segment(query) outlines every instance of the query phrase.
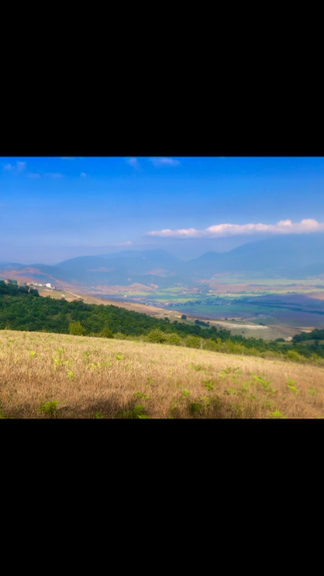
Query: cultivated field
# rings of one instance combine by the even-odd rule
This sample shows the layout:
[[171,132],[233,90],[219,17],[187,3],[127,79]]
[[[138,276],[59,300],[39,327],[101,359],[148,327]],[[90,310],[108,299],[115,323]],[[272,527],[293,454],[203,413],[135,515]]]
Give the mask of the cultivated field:
[[324,368],[316,365],[233,355],[174,346],[133,341],[42,333],[1,330],[0,335],[0,418],[7,418],[163,418],[324,418]]

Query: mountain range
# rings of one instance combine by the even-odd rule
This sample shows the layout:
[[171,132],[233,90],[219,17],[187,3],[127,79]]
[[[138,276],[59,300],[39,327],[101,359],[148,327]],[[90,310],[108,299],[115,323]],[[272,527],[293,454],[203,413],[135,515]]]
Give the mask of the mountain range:
[[72,258],[51,266],[39,263],[34,263],[29,265],[7,262],[0,263],[0,278],[8,277],[23,281],[66,283],[86,288],[101,286],[126,286],[137,283],[147,286],[164,287],[180,284],[191,285],[198,281],[211,279],[214,275],[242,273],[259,275],[264,278],[277,277],[300,279],[324,275],[324,234],[278,236],[247,243],[226,253],[208,252],[195,259],[183,261],[164,250],[150,250],[140,251],[126,250],[118,253]]

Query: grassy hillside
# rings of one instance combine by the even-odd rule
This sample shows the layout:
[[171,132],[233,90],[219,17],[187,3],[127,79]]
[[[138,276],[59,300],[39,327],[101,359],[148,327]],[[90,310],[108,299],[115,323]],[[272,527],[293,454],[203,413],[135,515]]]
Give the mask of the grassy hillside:
[[0,335],[0,417],[5,418],[209,418],[312,418],[324,417],[324,367],[310,364],[300,364],[287,360],[273,360],[144,342],[44,333],[1,330]]

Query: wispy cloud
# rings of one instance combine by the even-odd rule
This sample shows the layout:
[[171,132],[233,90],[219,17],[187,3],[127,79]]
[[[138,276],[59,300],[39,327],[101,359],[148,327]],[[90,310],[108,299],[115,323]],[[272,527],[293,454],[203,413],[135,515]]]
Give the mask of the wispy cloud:
[[73,160],[76,158],[74,157],[61,157],[61,159],[65,160],[65,159],[69,160]]
[[9,171],[15,173],[19,173],[23,172],[26,168],[27,163],[25,162],[16,161],[16,163],[15,165],[9,164],[11,163],[5,164],[4,163],[3,168],[5,171]]
[[114,243],[109,246],[127,246],[132,244],[132,242],[130,241],[124,241],[126,242]]
[[47,176],[54,179],[58,179],[63,177],[64,175],[60,173],[44,173],[44,176]]
[[173,230],[169,229],[148,232],[146,235],[160,237],[185,238],[215,238],[231,236],[262,234],[297,234],[317,232],[324,232],[324,223],[320,223],[313,219],[304,219],[294,224],[291,220],[282,220],[273,225],[259,223],[255,224],[253,223],[240,225],[227,223],[210,226],[204,230],[198,230],[194,228]]
[[154,167],[159,168],[159,167],[170,166],[179,166],[180,164],[180,162],[171,158],[159,157],[160,158],[153,157],[155,158],[150,158],[150,160]]
[[30,178],[36,179],[41,177],[42,176],[38,173],[29,173],[26,175]]
[[126,163],[132,167],[137,169],[138,167],[139,169],[140,165],[137,159],[138,158],[132,157],[125,159]]
[[82,172],[81,172],[80,176],[83,178],[84,178],[88,175],[86,173]]

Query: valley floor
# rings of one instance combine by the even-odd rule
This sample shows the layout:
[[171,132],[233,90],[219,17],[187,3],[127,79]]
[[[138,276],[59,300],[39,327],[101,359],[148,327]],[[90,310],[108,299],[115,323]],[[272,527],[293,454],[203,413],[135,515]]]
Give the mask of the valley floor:
[[324,368],[320,366],[246,356],[240,356],[174,346],[133,341],[41,333],[0,330],[0,418],[7,418],[202,418],[324,418]]

